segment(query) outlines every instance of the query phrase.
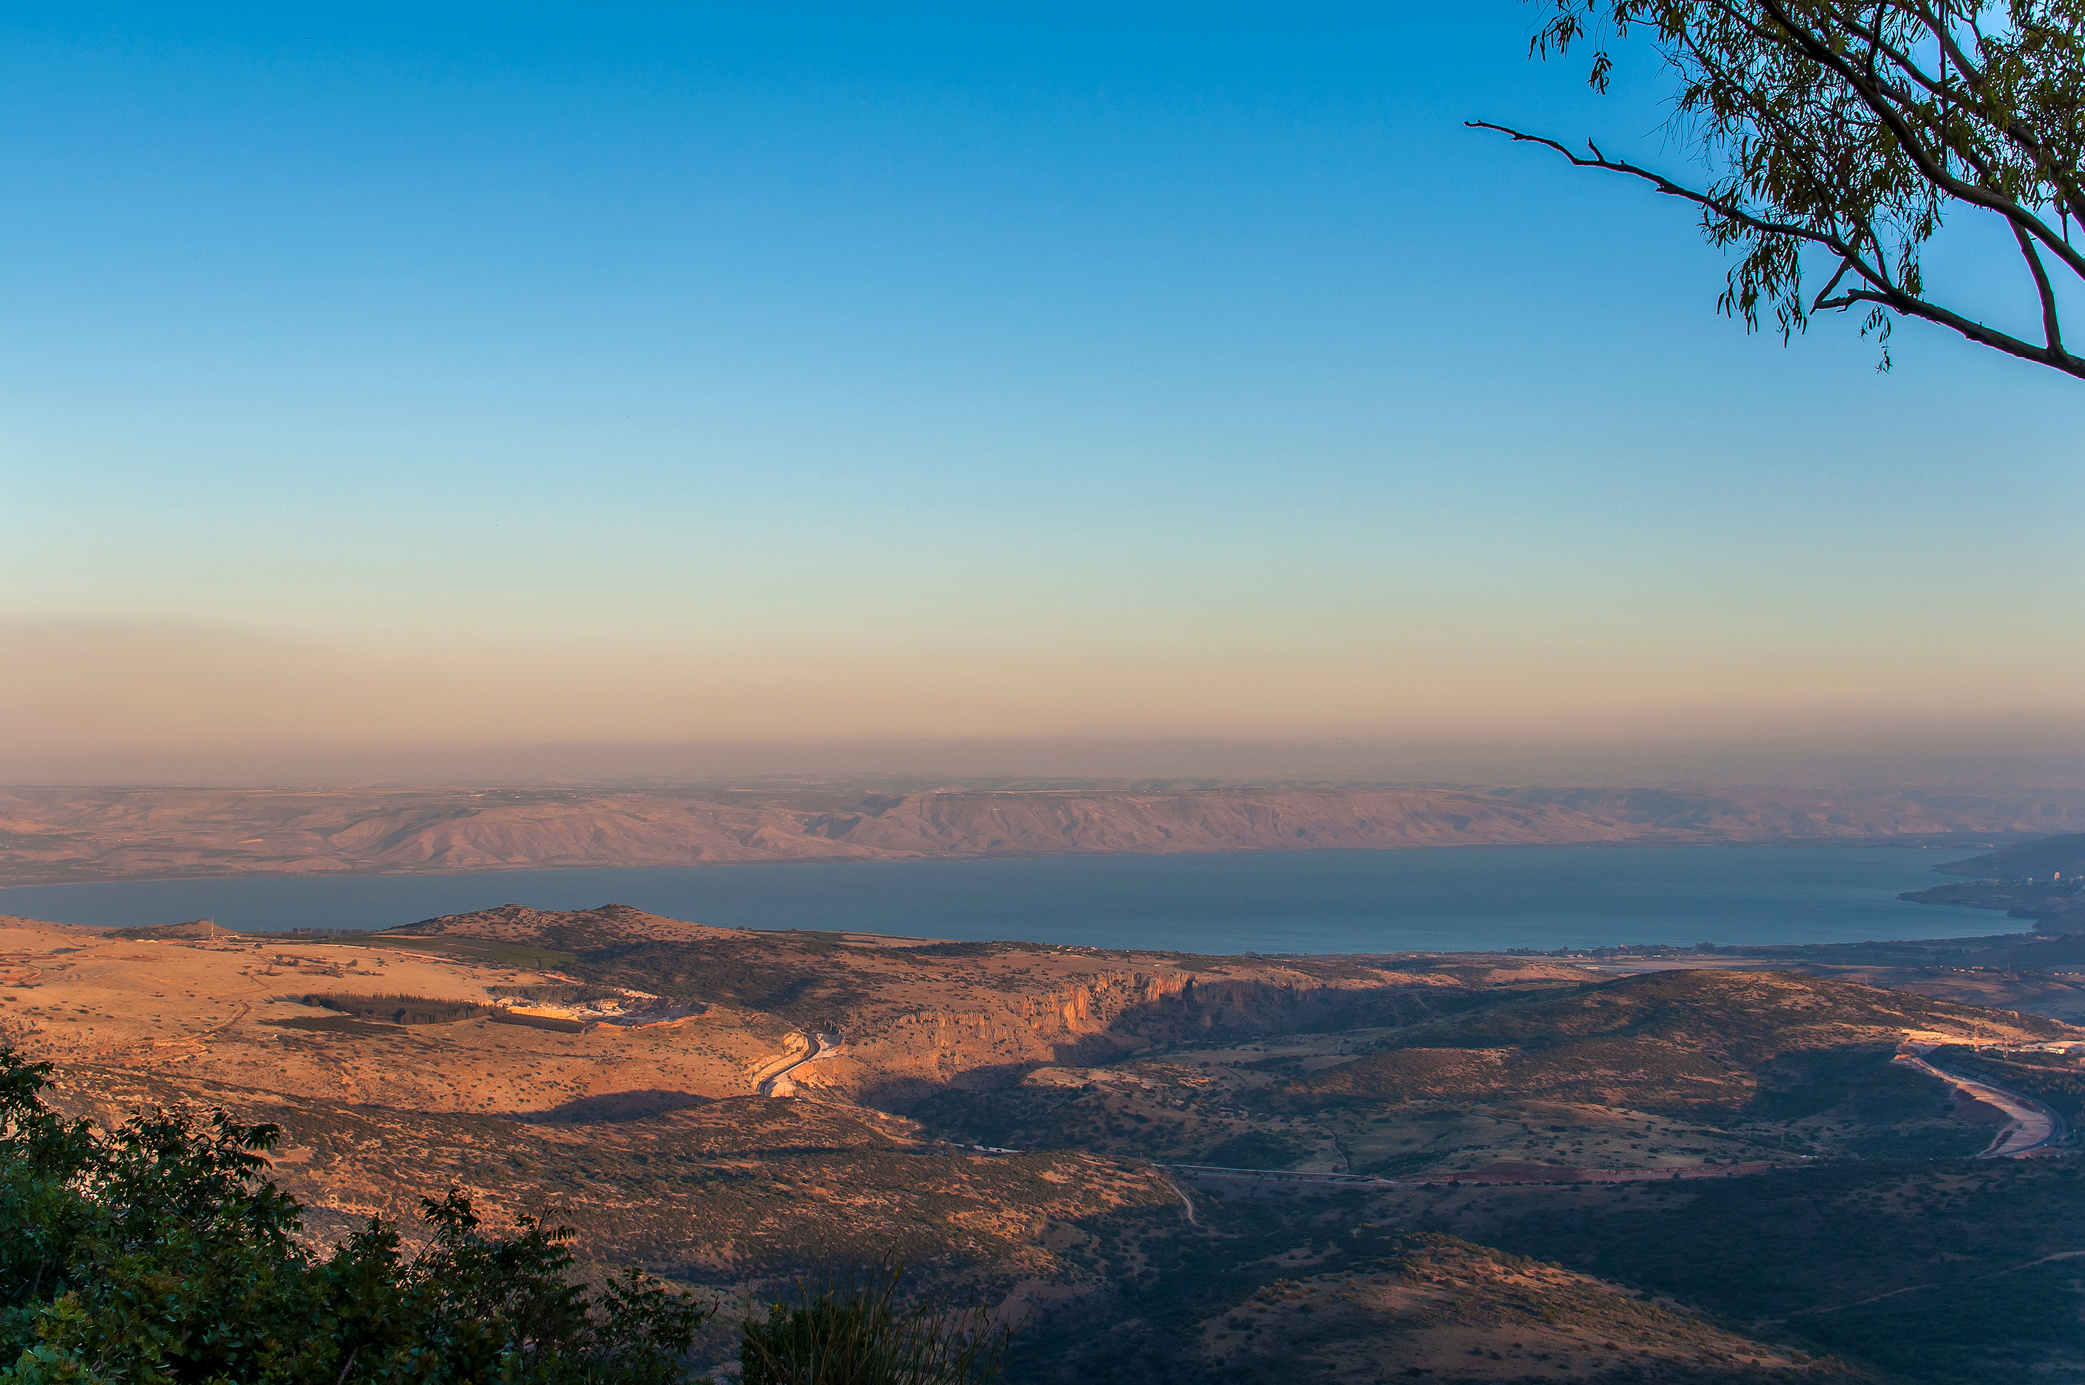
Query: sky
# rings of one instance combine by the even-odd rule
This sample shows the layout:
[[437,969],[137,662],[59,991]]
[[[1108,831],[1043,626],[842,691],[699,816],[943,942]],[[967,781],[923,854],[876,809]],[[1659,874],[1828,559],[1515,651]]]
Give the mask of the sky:
[[[1472,117],[1518,123],[1686,172],[1654,63],[1627,49],[1611,96],[1588,94],[1580,61],[1529,62],[1532,5],[840,7],[15,7],[0,36],[0,781],[292,778],[665,766],[671,746],[752,745],[799,766],[820,746],[1080,744],[1081,772],[1104,772],[1111,744],[1222,746],[1461,745],[1777,745],[2055,756],[2085,753],[2082,387],[1914,323],[1898,329],[1887,375],[1849,321],[1826,319],[1789,347],[1714,315],[1723,269],[1683,206],[1462,127]],[[1970,223],[1935,251],[1932,276],[2008,324],[2031,315],[2002,241]]]

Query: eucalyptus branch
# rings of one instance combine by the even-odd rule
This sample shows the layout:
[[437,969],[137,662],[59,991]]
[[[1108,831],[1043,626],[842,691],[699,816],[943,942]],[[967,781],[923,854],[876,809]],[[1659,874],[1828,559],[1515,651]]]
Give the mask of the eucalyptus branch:
[[2021,253],[2027,262],[2036,285],[2041,304],[2046,344],[2051,351],[2061,352],[2060,314],[2051,283],[2035,245],[2016,224],[2013,228]]
[[2016,357],[2052,367],[2080,379],[2085,379],[2085,358],[2070,355],[2059,347],[2039,346],[1971,320],[1938,305],[1898,292],[1886,292],[1869,289],[1855,289],[1823,304],[1824,308],[1841,308],[1858,302],[1884,307],[1905,316],[1917,317],[1951,329],[1968,339]]
[[1824,310],[1831,295],[1849,272],[1855,271],[1856,267],[1852,260],[1842,259],[1838,268],[1824,287],[1815,296],[1811,304],[1811,312]]
[[2039,218],[2015,200],[1958,179],[1946,171],[1915,136],[1915,132],[1903,116],[1846,61],[1789,16],[1779,0],[1756,0],[1809,58],[1839,75],[1894,135],[1924,177],[1960,200],[2001,214],[2045,244],[2078,275],[2085,279],[2085,254],[2075,250]]
[[[1950,328],[1969,340],[2085,379],[2085,360],[2063,351],[2055,325],[2053,296],[2035,258],[2038,283],[2044,286],[2043,300],[2048,341],[2043,347],[1977,322],[1907,291],[1892,280],[1883,265],[1883,248],[1872,227],[1864,227],[1851,239],[1797,224],[1766,220],[1727,199],[1701,192],[1626,160],[1609,158],[1588,140],[1591,157],[1578,154],[1556,140],[1487,121],[1465,121],[1466,127],[1506,134],[1512,141],[1534,143],[1555,151],[1574,166],[1624,174],[1651,184],[1662,194],[1686,200],[1755,231],[1829,248],[1840,257],[1840,270],[1812,305],[1812,310],[1841,309],[1863,302]],[[1825,297],[1851,271],[1870,287],[1849,290],[1835,298]],[[1863,240],[1876,252],[1873,265],[1854,247]],[[2030,253],[2034,246],[2016,226],[2015,230]]]
[[1686,200],[1759,232],[1798,239],[1834,250],[1861,275],[1881,287],[1892,287],[1885,273],[1866,264],[1849,240],[1797,224],[1770,221],[1760,218],[1734,202],[1692,189],[1653,171],[1623,160],[1610,159],[1588,140],[1592,158],[1578,155],[1556,140],[1485,121],[1465,121],[1466,128],[1490,130],[1508,135],[1513,141],[1535,143],[1556,151],[1575,166],[1620,173],[1649,182],[1664,194]]
[[[1961,75],[1964,86],[1978,97],[1979,113],[1988,116],[1986,70],[1972,61],[1956,39],[1951,25],[1917,0],[1912,0],[1911,8],[1934,40],[1945,64],[1951,63]],[[2085,201],[2078,182],[2048,158],[2043,144],[2017,122],[2005,121],[1997,123],[2006,139],[2018,146],[2059,189],[2058,204],[2075,217],[2085,211]],[[1986,42],[1973,7],[1964,20],[1980,46]],[[1908,58],[1899,60],[1899,67],[1917,77],[1923,75]],[[1938,95],[1949,95],[1944,84],[1931,88]]]
[[[1987,346],[2080,375],[2061,339],[2054,266],[2085,281],[2085,250],[2069,244],[2070,220],[2085,221],[2085,0],[1840,0],[1536,0],[1552,12],[1531,42],[1531,55],[1554,57],[1582,41],[1594,49],[1588,81],[1605,92],[1614,66],[1606,38],[1648,40],[1678,80],[1672,121],[1710,171],[1692,186],[1585,144],[1588,153],[1503,125],[1473,120],[1470,125],[1550,148],[1575,165],[1629,176],[1696,205],[1709,243],[1738,252],[1717,305],[1755,329],[1769,307],[1787,337],[1824,309],[1868,308],[1861,330],[1887,341],[1893,316],[1919,317]],[[2019,339],[1928,293],[1921,261],[1922,249],[1957,207],[1974,207],[2005,218],[2034,279],[2044,341]],[[1830,281],[1814,295],[1804,290],[1806,262],[1830,253]]]

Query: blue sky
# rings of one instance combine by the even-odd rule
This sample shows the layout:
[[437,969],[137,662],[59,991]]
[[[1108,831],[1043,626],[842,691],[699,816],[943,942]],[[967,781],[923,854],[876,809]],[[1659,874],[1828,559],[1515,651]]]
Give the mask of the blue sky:
[[[197,749],[264,733],[283,744],[927,735],[1553,735],[1872,722],[1989,727],[2068,715],[2079,664],[2080,386],[1908,324],[1886,376],[1847,322],[1824,321],[1788,350],[1712,314],[1722,268],[1680,207],[1460,127],[1478,116],[1604,140],[1672,168],[1655,70],[1629,59],[1614,96],[1587,95],[1579,64],[1526,61],[1532,6],[1210,7],[715,11],[72,9],[10,16],[0,43],[0,474],[13,537],[0,556],[0,639],[15,642],[0,773],[86,745]],[[2019,286],[1972,226],[1935,257],[1937,276],[2004,304]]]

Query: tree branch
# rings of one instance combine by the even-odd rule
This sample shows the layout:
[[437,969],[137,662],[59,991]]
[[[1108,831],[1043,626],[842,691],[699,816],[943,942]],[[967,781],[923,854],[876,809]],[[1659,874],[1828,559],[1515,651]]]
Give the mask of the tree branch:
[[[1703,193],[1623,160],[1610,159],[1589,141],[1592,157],[1580,156],[1558,141],[1487,121],[1465,121],[1466,127],[1506,134],[1512,141],[1535,143],[1558,153],[1574,166],[1621,173],[1652,184],[1661,193],[1692,202],[1764,234],[1783,236],[1831,249],[1840,257],[1840,269],[1811,306],[1816,311],[1867,303],[1944,326],[1977,343],[2085,379],[2085,359],[2066,353],[2054,331],[2053,300],[2038,258],[2029,253],[2043,291],[2044,321],[2050,332],[2050,342],[2040,346],[1989,327],[1909,293],[1895,285],[1878,264],[1870,265],[1851,241],[1805,226],[1766,220],[1727,200]],[[1870,287],[1850,289],[1833,299],[1826,295],[1851,271]],[[2031,253],[2034,245],[2016,223],[2015,231]]]
[[[2067,216],[2085,216],[2085,196],[2078,184],[2049,155],[2045,145],[2018,122],[1990,120],[2002,136],[2027,155],[2036,167],[2058,189],[2057,206]],[[1914,3],[1909,7],[1936,42],[1944,69],[1951,63],[1961,75],[1964,86],[1983,102],[1989,93],[1984,81],[1988,70],[1972,62],[1952,31],[1952,27],[1923,3]],[[1963,18],[1979,46],[1985,41],[1974,7]],[[1990,119],[1990,112],[1980,104],[1978,114]],[[1908,63],[1899,64],[1912,71]]]
[[2062,352],[2059,311],[2051,283],[2034,244],[2020,227],[2015,225],[2013,229],[2021,251],[2029,266],[2035,281],[2041,303],[2046,342],[2049,350]]
[[1852,261],[1842,259],[1839,267],[1824,287],[1814,297],[1810,309],[1813,313],[1824,309],[1831,295],[1848,272],[1853,271],[1855,267]]
[[2085,254],[2072,249],[2039,218],[2015,200],[1956,178],[1938,165],[1901,112],[1833,48],[1796,22],[1778,0],[1755,0],[1808,59],[1838,74],[1897,139],[1900,147],[1925,178],[1958,199],[1999,213],[2043,243],[2080,277],[2085,279]]
[[1532,142],[1556,151],[1576,167],[1593,168],[1625,174],[1650,183],[1662,193],[1689,201],[1764,233],[1788,236],[1832,249],[1863,278],[1882,288],[1894,290],[1886,275],[1875,266],[1869,266],[1852,244],[1841,237],[1798,224],[1766,221],[1729,200],[1705,194],[1626,161],[1609,159],[1588,141],[1593,157],[1579,156],[1558,141],[1485,121],[1464,121],[1466,128],[1490,130],[1508,135],[1514,142]]
[[1888,293],[1865,289],[1853,289],[1832,300],[1821,303],[1820,308],[1843,308],[1859,302],[1877,305],[1906,316],[1916,317],[1947,327],[1970,340],[2019,358],[2046,365],[2085,380],[2085,358],[2074,356],[2059,348],[2040,346],[1975,322],[1940,306],[1899,292]]

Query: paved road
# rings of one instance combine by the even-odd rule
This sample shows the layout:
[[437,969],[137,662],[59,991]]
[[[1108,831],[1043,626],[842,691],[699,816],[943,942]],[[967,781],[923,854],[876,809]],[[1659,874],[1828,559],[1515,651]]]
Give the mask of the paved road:
[[788,1076],[806,1063],[832,1056],[840,1041],[839,1034],[813,1033],[807,1036],[807,1048],[800,1053],[787,1054],[773,1061],[758,1074],[755,1079],[756,1091],[766,1096],[785,1096],[794,1094],[795,1084]]
[[1189,1176],[1246,1177],[1334,1185],[1369,1185],[1379,1187],[1415,1187],[1456,1182],[1468,1186],[1507,1186],[1657,1181],[1746,1176],[1780,1169],[1806,1167],[1801,1163],[1753,1163],[1718,1165],[1686,1165],[1616,1170],[1561,1166],[1547,1169],[1507,1172],[1491,1169],[1443,1171],[1411,1179],[1297,1170],[1268,1170],[1185,1164],[1157,1164],[1153,1166]]

